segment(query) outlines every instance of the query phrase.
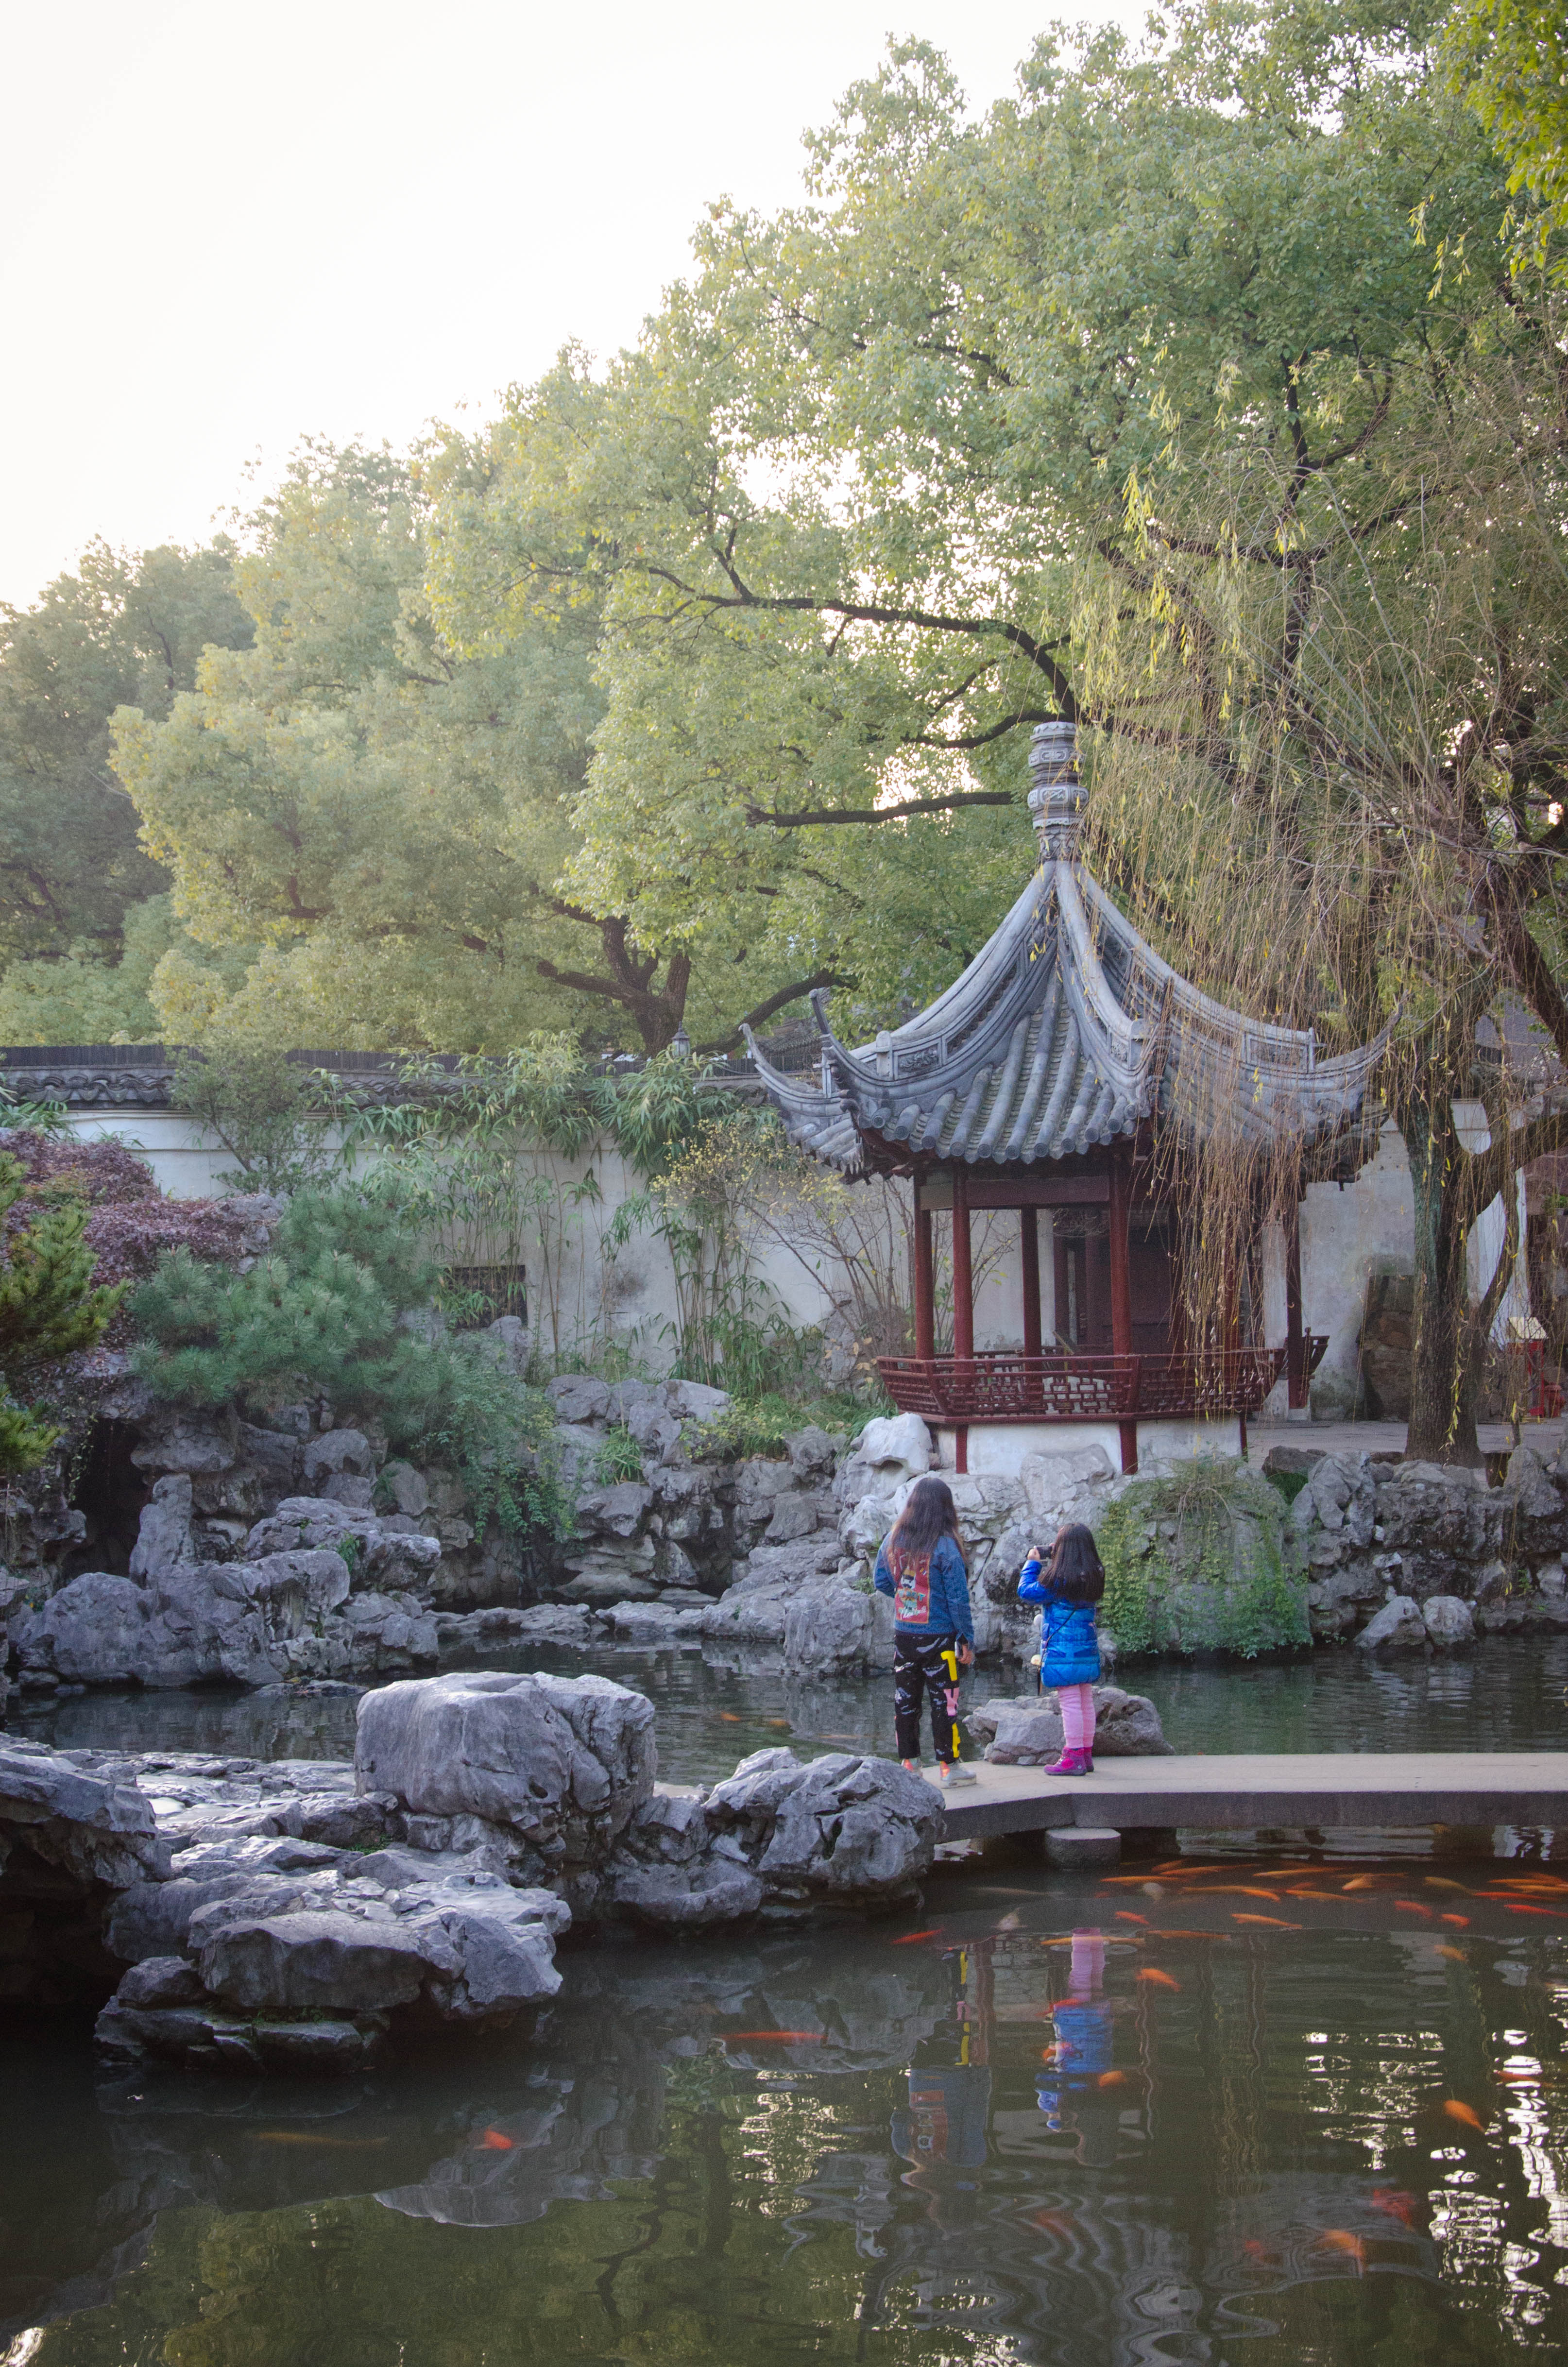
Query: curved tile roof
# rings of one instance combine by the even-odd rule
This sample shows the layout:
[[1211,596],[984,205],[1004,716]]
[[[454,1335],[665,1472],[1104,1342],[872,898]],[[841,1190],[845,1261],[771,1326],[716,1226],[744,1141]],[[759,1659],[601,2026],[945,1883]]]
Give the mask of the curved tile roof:
[[1164,962],[1074,857],[1082,794],[1073,764],[1071,726],[1040,727],[1030,747],[1043,859],[1028,886],[982,953],[941,996],[905,1025],[852,1050],[834,1036],[821,993],[812,997],[821,1038],[820,1083],[774,1070],[748,1032],[748,1049],[792,1141],[847,1174],[866,1172],[864,1134],[869,1130],[912,1157],[1006,1163],[1060,1160],[1134,1134],[1145,1119],[1160,1119],[1205,1139],[1225,1131],[1256,1145],[1294,1137],[1306,1147],[1334,1142],[1363,1116],[1372,1070],[1388,1037],[1331,1059],[1319,1059],[1312,1033],[1253,1021],[1202,994]]

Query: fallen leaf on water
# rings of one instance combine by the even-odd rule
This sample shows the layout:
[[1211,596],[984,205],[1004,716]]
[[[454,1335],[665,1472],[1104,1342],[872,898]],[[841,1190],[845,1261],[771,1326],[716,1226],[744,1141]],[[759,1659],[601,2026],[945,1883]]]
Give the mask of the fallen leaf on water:
[[1438,1920],[1450,1926],[1468,1929],[1471,1919],[1466,1915],[1445,1911]]
[[1438,1943],[1435,1952],[1438,1956],[1453,1961],[1463,1963],[1468,1961],[1462,1949],[1447,1943]]
[[1445,2115],[1460,2124],[1483,2133],[1485,2124],[1474,2110],[1469,2104],[1458,2100],[1449,2100],[1444,2102],[1442,2109]]
[[1136,1980],[1175,1990],[1180,1989],[1180,1983],[1171,1976],[1159,1968],[1146,1967],[1140,1970],[1134,1976]]
[[515,2141],[494,2128],[486,2128],[477,2142],[481,2149],[498,2151],[507,2151],[515,2149]]
[[1112,2069],[1099,2075],[1096,2080],[1096,2085],[1100,2090],[1126,2084],[1127,2075],[1123,2070]]
[[1233,1911],[1231,1919],[1233,1922],[1249,1925],[1263,1926],[1289,1931],[1298,1931],[1302,1928],[1300,1924],[1273,1917],[1253,1913]]
[[354,2138],[301,2131],[277,2130],[258,2133],[258,2141],[273,2145],[314,2146],[335,2150],[359,2151],[382,2147],[391,2141],[387,2136]]

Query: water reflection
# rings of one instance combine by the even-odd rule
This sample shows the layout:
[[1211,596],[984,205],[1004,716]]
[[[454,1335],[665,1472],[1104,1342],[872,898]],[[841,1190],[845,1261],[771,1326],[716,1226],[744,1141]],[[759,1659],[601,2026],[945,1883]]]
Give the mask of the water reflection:
[[95,2088],[82,2049],[19,2047],[6,2064],[0,2353],[43,2367],[155,2361],[188,2367],[327,2361],[445,2367],[529,2357],[729,2363],[790,2358],[1165,2367],[1168,2361],[1479,2362],[1556,2355],[1564,2329],[1568,1883],[1479,1868],[1438,1877],[1299,1857],[1066,1884],[1004,1867],[941,1880],[922,1920],[715,1946],[568,1953],[563,1999],[533,2039],[438,2052],[345,2084],[241,2088],[153,2072]]

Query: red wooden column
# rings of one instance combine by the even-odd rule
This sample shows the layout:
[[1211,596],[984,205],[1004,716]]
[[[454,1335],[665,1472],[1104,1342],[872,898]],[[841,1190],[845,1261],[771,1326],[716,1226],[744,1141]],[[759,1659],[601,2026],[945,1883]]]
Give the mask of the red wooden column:
[[1023,1308],[1023,1344],[1026,1356],[1038,1357],[1041,1352],[1041,1305],[1038,1220],[1038,1212],[1031,1205],[1019,1210]]
[[[953,1271],[955,1378],[960,1405],[966,1389],[972,1387],[974,1345],[973,1333],[973,1294],[967,1174],[961,1162],[954,1161],[952,1189],[952,1262]],[[967,1471],[968,1425],[961,1421],[957,1425],[955,1438],[955,1467],[960,1473]]]
[[[1132,1355],[1132,1326],[1129,1262],[1131,1182],[1129,1161],[1120,1150],[1113,1152],[1110,1168],[1108,1216],[1112,1351],[1119,1358]],[[1122,1472],[1134,1473],[1138,1467],[1137,1421],[1133,1416],[1120,1421]]]
[[918,1359],[930,1360],[935,1354],[933,1218],[931,1210],[922,1205],[919,1180],[914,1183],[915,1208],[915,1352]]
[[1286,1288],[1288,1406],[1294,1410],[1309,1404],[1309,1388],[1304,1342],[1299,1206],[1293,1202],[1285,1220],[1285,1285]]

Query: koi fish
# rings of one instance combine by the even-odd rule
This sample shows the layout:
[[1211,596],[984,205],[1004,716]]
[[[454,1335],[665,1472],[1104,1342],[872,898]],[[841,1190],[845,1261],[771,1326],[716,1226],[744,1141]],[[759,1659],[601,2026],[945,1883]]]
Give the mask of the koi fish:
[[1526,1903],[1511,1902],[1508,1907],[1509,1913],[1542,1916],[1553,1920],[1560,1919],[1562,1910],[1539,1907]]
[[1405,2190],[1381,2188],[1373,2189],[1371,2202],[1374,2208],[1399,2221],[1407,2227],[1415,2227],[1417,2223],[1417,2204],[1415,2197]]
[[1114,1920],[1126,1920],[1147,1927],[1148,1920],[1146,1916],[1129,1910],[1116,1910]]
[[1457,1892],[1462,1894],[1466,1891],[1467,1886],[1449,1878],[1427,1876],[1423,1879],[1426,1886]]
[[335,2150],[358,2151],[380,2148],[392,2142],[388,2136],[353,2138],[301,2131],[274,2130],[257,2133],[257,2141],[272,2145],[311,2146]]
[[1015,1909],[1000,1919],[994,1928],[999,1932],[1010,1932],[1021,1928],[1023,1919],[1020,1912]]
[[1468,1929],[1471,1919],[1466,1915],[1445,1911],[1438,1920],[1450,1926]]
[[477,2141],[479,2149],[500,2152],[515,2150],[515,2141],[501,2132],[492,2127],[487,2127]]
[[1231,1886],[1201,1891],[1196,1891],[1189,1895],[1199,1897],[1245,1896],[1278,1903],[1281,1895],[1278,1891],[1252,1886]]
[[1433,1920],[1432,1910],[1424,1904],[1411,1900],[1396,1899],[1394,1905],[1397,1910],[1415,1913],[1427,1920]]
[[1444,2114],[1456,2122],[1484,2134],[1484,2123],[1469,2104],[1458,2100],[1447,2100],[1442,2106]]
[[1116,2087],[1126,2084],[1127,2075],[1123,2070],[1112,2069],[1098,2075],[1096,2084],[1101,2090]]
[[1440,1957],[1463,1964],[1468,1961],[1462,1949],[1445,1943],[1438,1943],[1435,1952]]
[[1371,1875],[1361,1875],[1351,1878],[1343,1885],[1343,1889],[1346,1892],[1365,1890],[1376,1887],[1378,1877]]
[[1275,2259],[1278,2256],[1272,2248],[1256,2238],[1248,2238],[1244,2241],[1242,2248],[1244,2257],[1259,2262]]
[[1071,2214],[1040,2210],[1027,2214],[1026,2224],[1040,2231],[1067,2236],[1076,2233],[1074,2223]]
[[945,1927],[933,1927],[915,1932],[898,1936],[889,1942],[893,1945],[905,1945],[914,1944],[940,1935]]
[[1302,1928],[1300,1924],[1265,1915],[1233,1911],[1231,1919],[1233,1922],[1253,1926],[1265,1926],[1294,1931]]
[[736,1723],[744,1722],[738,1714],[721,1711],[717,1713],[719,1718],[724,1722]]
[[1320,2239],[1323,2248],[1342,2253],[1355,2261],[1358,2269],[1364,2267],[1366,2257],[1366,2248],[1362,2239],[1349,2231],[1335,2229],[1324,2230]]
[[767,2030],[720,2034],[722,2044],[744,2043],[748,2044],[766,2043],[795,2044],[800,2043],[816,2043],[824,2039],[825,2032]]
[[1135,1977],[1138,1981],[1161,1987],[1174,1991],[1179,1990],[1181,1983],[1161,1969],[1153,1967],[1146,1967],[1138,1971]]

